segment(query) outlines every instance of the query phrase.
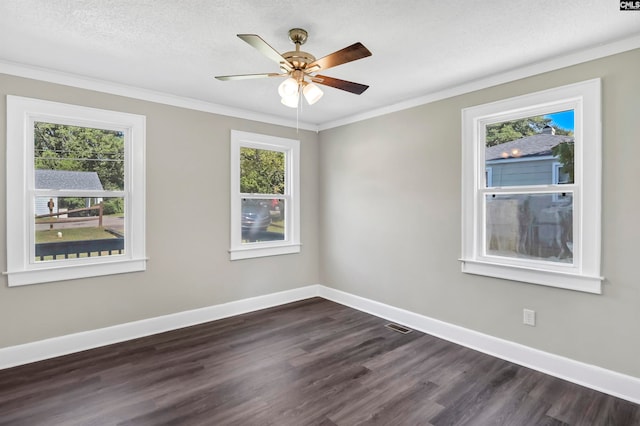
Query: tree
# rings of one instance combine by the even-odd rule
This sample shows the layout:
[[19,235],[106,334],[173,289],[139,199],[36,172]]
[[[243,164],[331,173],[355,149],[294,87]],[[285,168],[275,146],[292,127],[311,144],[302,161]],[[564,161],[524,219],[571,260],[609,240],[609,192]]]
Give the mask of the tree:
[[92,171],[97,173],[104,189],[109,190],[124,190],[124,138],[122,132],[107,130],[50,123],[36,122],[34,128],[34,153],[36,169],[76,171]]
[[[541,133],[545,127],[551,125],[552,120],[543,116],[535,116],[517,120],[509,121],[488,125],[486,129],[486,146],[488,147],[508,142],[525,137]],[[556,135],[573,135],[572,131],[560,128],[556,126],[553,126]]]
[[283,152],[268,150],[242,147],[240,151],[240,192],[245,193],[276,194],[284,194],[285,188],[285,155]]
[[569,182],[572,183],[574,182],[574,148],[575,144],[572,142],[562,142],[552,148],[552,154],[558,157],[562,166],[562,172],[569,174]]
[[488,125],[486,131],[486,146],[488,147],[515,140],[524,137],[540,133],[544,127],[550,124],[552,120],[541,116],[536,116],[523,119],[504,122]]
[[562,135],[573,136],[573,131],[553,126],[556,135]]

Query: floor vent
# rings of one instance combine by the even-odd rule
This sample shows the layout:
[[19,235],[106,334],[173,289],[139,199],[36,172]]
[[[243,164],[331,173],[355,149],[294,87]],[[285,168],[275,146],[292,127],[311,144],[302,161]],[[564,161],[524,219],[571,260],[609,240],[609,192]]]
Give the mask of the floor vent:
[[392,323],[391,323],[384,326],[392,330],[403,334],[407,334],[413,331],[413,330],[410,329],[400,325]]

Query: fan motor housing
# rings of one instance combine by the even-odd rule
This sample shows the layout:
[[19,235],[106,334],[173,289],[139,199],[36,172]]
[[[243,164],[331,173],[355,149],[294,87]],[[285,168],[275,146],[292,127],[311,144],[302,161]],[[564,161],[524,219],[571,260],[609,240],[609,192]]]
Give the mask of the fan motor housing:
[[315,61],[316,59],[314,56],[307,52],[301,51],[293,51],[287,52],[282,54],[283,57],[293,65],[294,69],[300,70],[305,69],[307,65]]

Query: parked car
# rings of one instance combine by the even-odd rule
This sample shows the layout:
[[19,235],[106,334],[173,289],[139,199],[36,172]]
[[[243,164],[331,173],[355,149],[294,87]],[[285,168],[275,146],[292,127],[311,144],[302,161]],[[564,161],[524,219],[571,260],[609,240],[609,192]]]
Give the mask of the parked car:
[[241,224],[242,232],[254,233],[261,231],[266,231],[272,222],[269,206],[262,203],[248,200],[243,200],[242,205],[242,213]]

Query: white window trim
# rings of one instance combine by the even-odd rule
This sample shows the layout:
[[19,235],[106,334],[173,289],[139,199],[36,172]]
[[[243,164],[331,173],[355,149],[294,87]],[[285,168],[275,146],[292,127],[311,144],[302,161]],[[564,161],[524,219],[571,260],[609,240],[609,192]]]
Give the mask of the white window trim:
[[485,185],[486,187],[490,187],[493,186],[493,167],[489,166],[485,166]]
[[558,183],[559,185],[560,169],[562,168],[562,164],[561,163],[556,161],[557,162],[552,163],[552,183],[557,185]]
[[[552,163],[552,184],[556,185],[560,185],[560,181],[559,183],[561,173],[560,172],[562,165],[561,163],[556,161],[556,162]],[[558,201],[560,197],[559,198],[559,194],[555,193],[553,195],[553,201]]]
[[[301,245],[300,240],[300,179],[299,175],[300,145],[299,140],[290,139],[239,131],[231,130],[231,227],[230,260],[236,260],[268,256],[299,253]],[[241,194],[240,189],[240,151],[242,147],[279,151],[285,153],[285,200],[285,240],[242,244],[241,218],[242,198],[261,198],[261,194]]]
[[[9,286],[16,286],[146,270],[145,234],[145,116],[14,96],[7,96],[7,272]],[[125,198],[125,253],[120,255],[39,262],[34,261],[34,198],[37,194],[34,181],[34,148],[33,125],[35,121],[73,125],[123,131],[125,138],[125,187],[123,191],[107,191],[100,196],[116,196]]]
[[[586,81],[491,103],[462,109],[462,256],[462,272],[600,294],[603,277],[600,277],[601,231],[601,84],[600,78]],[[484,160],[484,147],[485,127],[489,124],[556,112],[570,109],[575,111],[575,169],[574,176],[575,184],[562,186],[563,192],[572,192],[574,197],[574,260],[573,265],[564,265],[551,262],[511,259],[484,255],[484,175],[486,166]],[[519,193],[518,187],[489,188],[496,193]],[[557,190],[558,185],[541,186],[536,191],[541,193]]]

